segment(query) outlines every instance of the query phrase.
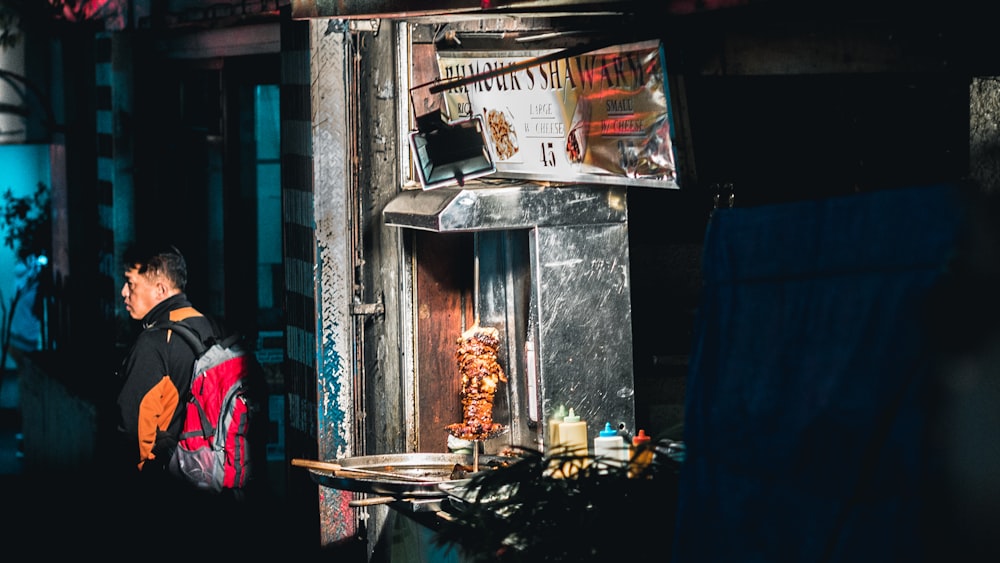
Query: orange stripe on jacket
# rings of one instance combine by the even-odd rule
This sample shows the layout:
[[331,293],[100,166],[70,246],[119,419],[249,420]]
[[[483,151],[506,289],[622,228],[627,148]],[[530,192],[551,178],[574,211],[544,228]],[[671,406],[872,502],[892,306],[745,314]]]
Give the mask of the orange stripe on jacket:
[[157,385],[144,396],[139,406],[138,427],[138,440],[140,456],[138,467],[141,471],[144,461],[156,458],[152,451],[156,440],[157,432],[166,430],[172,419],[179,402],[179,393],[169,376],[164,376]]

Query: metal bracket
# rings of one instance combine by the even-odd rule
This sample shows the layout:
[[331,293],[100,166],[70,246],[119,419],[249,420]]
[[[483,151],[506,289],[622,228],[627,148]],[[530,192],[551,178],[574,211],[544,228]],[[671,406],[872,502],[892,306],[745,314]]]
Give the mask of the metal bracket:
[[351,314],[357,316],[378,316],[384,314],[384,304],[380,295],[377,302],[373,303],[352,303],[351,308]]
[[373,18],[369,19],[352,19],[348,21],[349,31],[354,32],[360,32],[364,31],[371,32],[377,35],[379,30],[381,20],[377,18]]

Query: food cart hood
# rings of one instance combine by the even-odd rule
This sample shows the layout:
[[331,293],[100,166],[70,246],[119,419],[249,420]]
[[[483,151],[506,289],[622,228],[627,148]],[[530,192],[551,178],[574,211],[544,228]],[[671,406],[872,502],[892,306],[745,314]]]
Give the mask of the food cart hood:
[[533,184],[507,184],[500,186],[468,183],[465,187],[449,187],[430,190],[404,190],[383,209],[383,217],[386,225],[438,232],[469,232],[567,225],[587,225],[625,222],[627,215],[625,189],[619,186],[582,185],[548,186]]
[[[476,237],[477,313],[484,325],[499,327],[504,334],[511,409],[511,431],[507,436],[513,444],[538,445],[539,431],[559,406],[572,407],[588,424],[588,434],[595,437],[606,423],[631,434],[634,426],[631,319],[629,283],[626,187],[613,185],[546,185],[510,182],[497,184],[475,181],[460,187],[445,187],[429,190],[403,190],[382,211],[386,225],[443,233],[471,232]],[[526,240],[527,250],[519,253],[517,240]]]

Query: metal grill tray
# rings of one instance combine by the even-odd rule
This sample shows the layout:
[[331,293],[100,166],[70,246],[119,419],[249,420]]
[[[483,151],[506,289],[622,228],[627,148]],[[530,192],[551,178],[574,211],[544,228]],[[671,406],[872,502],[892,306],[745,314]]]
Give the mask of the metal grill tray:
[[[341,490],[392,496],[400,498],[442,498],[448,495],[439,485],[466,482],[474,473],[468,472],[460,479],[451,478],[456,465],[472,467],[474,462],[473,454],[408,453],[364,456],[344,458],[333,462],[341,466],[346,473],[357,469],[387,474],[376,476],[338,475],[336,471],[308,468],[313,481],[320,485]],[[490,470],[512,463],[510,458],[479,455],[479,471]],[[393,479],[392,474],[399,474],[399,479]]]

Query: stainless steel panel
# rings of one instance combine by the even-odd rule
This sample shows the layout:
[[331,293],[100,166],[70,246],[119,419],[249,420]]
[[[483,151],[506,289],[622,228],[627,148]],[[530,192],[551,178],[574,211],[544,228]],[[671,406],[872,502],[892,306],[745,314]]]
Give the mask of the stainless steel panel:
[[591,441],[607,423],[633,434],[635,426],[632,333],[627,227],[624,223],[595,226],[571,226],[535,229],[532,234],[532,281],[537,300],[539,384],[543,421],[548,419],[560,404],[572,409],[586,422]]
[[534,184],[474,185],[470,183],[463,187],[451,187],[428,190],[410,190],[401,192],[382,210],[386,225],[413,228],[438,232],[469,232],[529,228],[537,226],[580,225],[624,222],[626,218],[625,188],[618,186],[587,185],[545,186]]
[[495,453],[505,443],[540,448],[536,422],[540,416],[537,412],[537,392],[534,385],[529,385],[529,377],[537,378],[537,362],[529,363],[526,351],[526,342],[535,340],[530,322],[530,260],[527,230],[507,230],[476,233],[475,246],[480,272],[478,313],[481,325],[496,327],[502,333],[500,361],[506,371],[508,382],[500,387],[503,396],[498,395],[494,403],[494,420],[510,426],[507,434],[485,444],[487,453]]

